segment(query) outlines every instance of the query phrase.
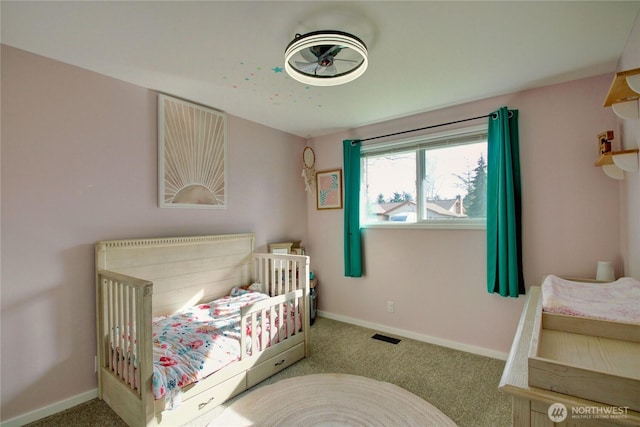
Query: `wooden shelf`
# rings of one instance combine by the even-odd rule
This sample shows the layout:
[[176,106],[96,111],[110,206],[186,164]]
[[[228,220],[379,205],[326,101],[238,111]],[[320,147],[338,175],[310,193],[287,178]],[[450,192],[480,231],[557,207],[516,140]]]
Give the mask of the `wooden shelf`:
[[640,149],[632,149],[628,150],[625,150],[613,152],[609,152],[604,154],[596,161],[595,166],[599,167],[601,166],[610,165],[614,164],[614,159],[612,158],[616,155],[621,155],[625,154],[638,153]]
[[640,94],[632,89],[628,84],[627,77],[640,75],[640,68],[634,69],[616,73],[613,81],[611,85],[603,106],[607,107],[617,103],[626,102],[640,99]]
[[596,162],[594,166],[601,167],[605,174],[611,178],[620,180],[624,179],[624,172],[637,172],[639,167],[638,164],[638,155],[639,149],[631,149],[629,150],[625,150],[614,152],[604,153]]

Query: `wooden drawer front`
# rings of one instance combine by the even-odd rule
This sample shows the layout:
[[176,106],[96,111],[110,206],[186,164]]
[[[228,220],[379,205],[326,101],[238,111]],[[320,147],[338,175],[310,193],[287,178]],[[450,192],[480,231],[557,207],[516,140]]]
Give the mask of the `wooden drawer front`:
[[[182,402],[179,410],[173,411],[170,410],[162,412],[160,422],[164,425],[182,425],[186,422],[200,416],[206,412],[225,402],[225,401],[242,392],[246,389],[246,374],[243,372]],[[184,419],[186,414],[188,414],[188,419]]]
[[281,371],[304,357],[304,344],[301,343],[282,353],[273,357],[247,371],[247,388],[250,388],[267,378]]

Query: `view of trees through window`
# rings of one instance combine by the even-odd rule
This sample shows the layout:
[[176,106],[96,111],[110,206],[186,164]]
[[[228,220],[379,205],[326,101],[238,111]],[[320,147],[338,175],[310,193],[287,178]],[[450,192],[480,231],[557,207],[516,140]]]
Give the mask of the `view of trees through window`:
[[365,155],[362,160],[363,171],[362,188],[366,196],[366,205],[362,207],[366,214],[366,223],[373,223],[385,221],[412,222],[427,220],[449,220],[482,219],[486,217],[487,141],[476,141],[472,143],[436,146],[432,148],[418,148],[407,151]]

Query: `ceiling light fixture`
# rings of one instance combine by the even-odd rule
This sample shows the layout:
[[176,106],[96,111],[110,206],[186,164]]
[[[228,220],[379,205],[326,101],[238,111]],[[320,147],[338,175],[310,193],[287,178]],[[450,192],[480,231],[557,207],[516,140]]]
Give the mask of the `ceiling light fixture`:
[[297,34],[285,49],[285,69],[291,77],[305,84],[320,86],[333,86],[347,83],[356,79],[364,73],[368,65],[368,51],[364,42],[351,34],[339,31],[315,31],[303,35]]

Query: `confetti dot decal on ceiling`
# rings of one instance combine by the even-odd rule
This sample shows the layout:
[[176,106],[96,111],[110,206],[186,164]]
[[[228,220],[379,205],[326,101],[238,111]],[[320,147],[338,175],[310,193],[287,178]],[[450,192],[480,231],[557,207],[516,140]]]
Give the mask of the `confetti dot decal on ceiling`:
[[277,65],[272,67],[265,68],[253,65],[247,62],[241,61],[230,69],[224,71],[222,78],[232,89],[243,91],[249,90],[258,96],[262,95],[268,104],[272,106],[279,106],[294,103],[298,103],[305,104],[309,107],[322,108],[323,104],[319,103],[323,97],[322,91],[314,91],[312,87],[308,85],[301,86],[299,82],[295,81],[285,72],[283,67]]

